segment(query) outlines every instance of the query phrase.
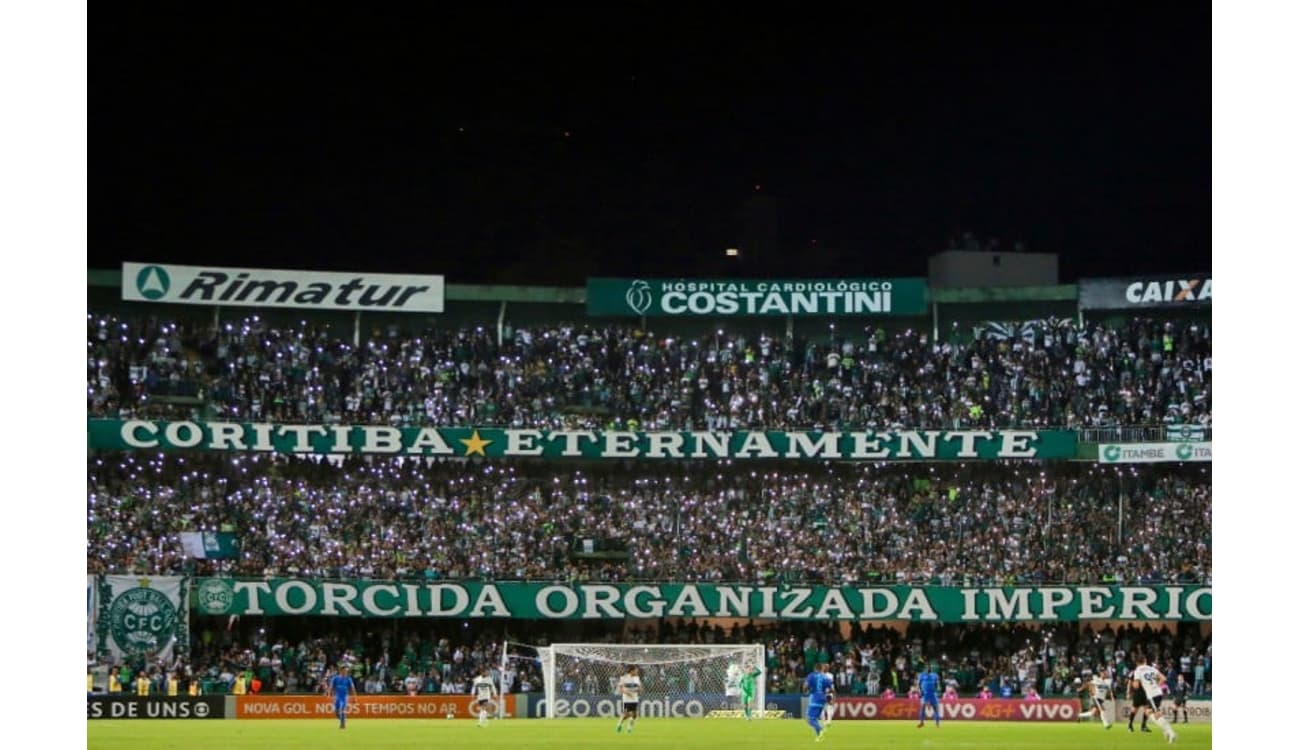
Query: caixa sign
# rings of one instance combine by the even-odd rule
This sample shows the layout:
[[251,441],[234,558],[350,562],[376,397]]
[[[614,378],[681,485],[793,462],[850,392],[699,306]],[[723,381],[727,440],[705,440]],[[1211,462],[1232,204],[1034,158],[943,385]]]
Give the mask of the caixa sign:
[[[1077,721],[1079,714],[1079,702],[1071,699],[1047,699],[1036,701],[997,699],[960,699],[940,702],[940,719],[1049,722],[1054,721]],[[834,719],[865,720],[883,720],[916,719],[920,711],[920,701],[915,699],[887,699],[844,697],[836,699]]]
[[1212,279],[1209,273],[1186,276],[1141,277],[1115,279],[1081,279],[1078,284],[1078,299],[1081,309],[1173,308],[1178,307],[1190,307],[1209,308],[1212,303]]
[[154,697],[94,695],[88,697],[87,719],[225,719],[225,699],[221,696],[181,697]]

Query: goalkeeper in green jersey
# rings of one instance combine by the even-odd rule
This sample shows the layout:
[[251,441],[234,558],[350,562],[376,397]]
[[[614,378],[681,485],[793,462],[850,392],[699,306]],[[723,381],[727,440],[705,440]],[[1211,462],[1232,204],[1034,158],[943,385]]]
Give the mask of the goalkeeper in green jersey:
[[740,680],[741,697],[744,713],[746,720],[752,720],[752,705],[754,698],[757,678],[762,674],[761,670],[756,666],[751,665],[745,671]]

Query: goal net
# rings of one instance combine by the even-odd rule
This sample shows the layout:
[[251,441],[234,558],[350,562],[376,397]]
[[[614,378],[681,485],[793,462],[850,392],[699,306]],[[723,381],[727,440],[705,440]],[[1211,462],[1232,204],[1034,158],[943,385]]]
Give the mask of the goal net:
[[[646,718],[675,717],[743,717],[740,681],[744,672],[752,668],[765,669],[765,648],[761,645],[630,645],[608,644],[556,644],[539,650],[543,669],[547,718],[586,717],[616,718],[621,716],[621,698],[616,682],[633,664],[639,667],[641,683],[639,715]],[[754,696],[751,706],[754,718],[762,718],[766,699],[764,674],[755,678]]]

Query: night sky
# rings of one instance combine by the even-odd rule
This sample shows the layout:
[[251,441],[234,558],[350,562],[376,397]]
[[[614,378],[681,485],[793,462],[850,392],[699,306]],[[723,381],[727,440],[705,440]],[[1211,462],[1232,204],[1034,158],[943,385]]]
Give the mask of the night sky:
[[[927,257],[969,233],[979,242],[1061,254],[1061,279],[1211,269],[1211,82],[1210,3],[1126,3],[910,5],[912,17],[876,5],[790,6],[780,15],[760,16],[747,4],[701,12],[628,2],[616,9],[539,5],[524,9],[476,3],[474,11],[365,4],[342,11],[180,4],[91,4],[89,11],[89,266],[110,269],[127,260],[238,266],[445,274],[448,281],[581,285],[588,275],[838,277],[925,275]],[[742,249],[739,262],[722,256],[728,246]]]

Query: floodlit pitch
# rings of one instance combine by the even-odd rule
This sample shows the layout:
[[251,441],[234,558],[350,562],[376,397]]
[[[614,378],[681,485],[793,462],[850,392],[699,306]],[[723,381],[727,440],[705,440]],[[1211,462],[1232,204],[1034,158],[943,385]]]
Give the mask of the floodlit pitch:
[[[571,719],[541,720],[498,720],[481,729],[474,720],[428,720],[356,719],[343,731],[330,718],[317,721],[287,720],[238,721],[108,720],[87,722],[87,749],[92,750],[182,748],[186,750],[275,749],[457,747],[466,750],[521,750],[528,747],[559,750],[672,747],[676,750],[754,750],[815,746],[811,728],[801,720],[747,721],[732,719],[682,719],[640,720],[633,735],[614,733],[615,720]],[[914,721],[840,721],[833,722],[819,748],[907,747],[1006,750],[1107,750],[1111,748],[1152,748],[1168,746],[1159,734],[1129,733],[1123,723],[1104,731],[1099,723],[1033,724],[949,721],[936,730],[931,724],[919,730]],[[1177,749],[1211,748],[1211,726],[1206,724],[1178,724]]]

